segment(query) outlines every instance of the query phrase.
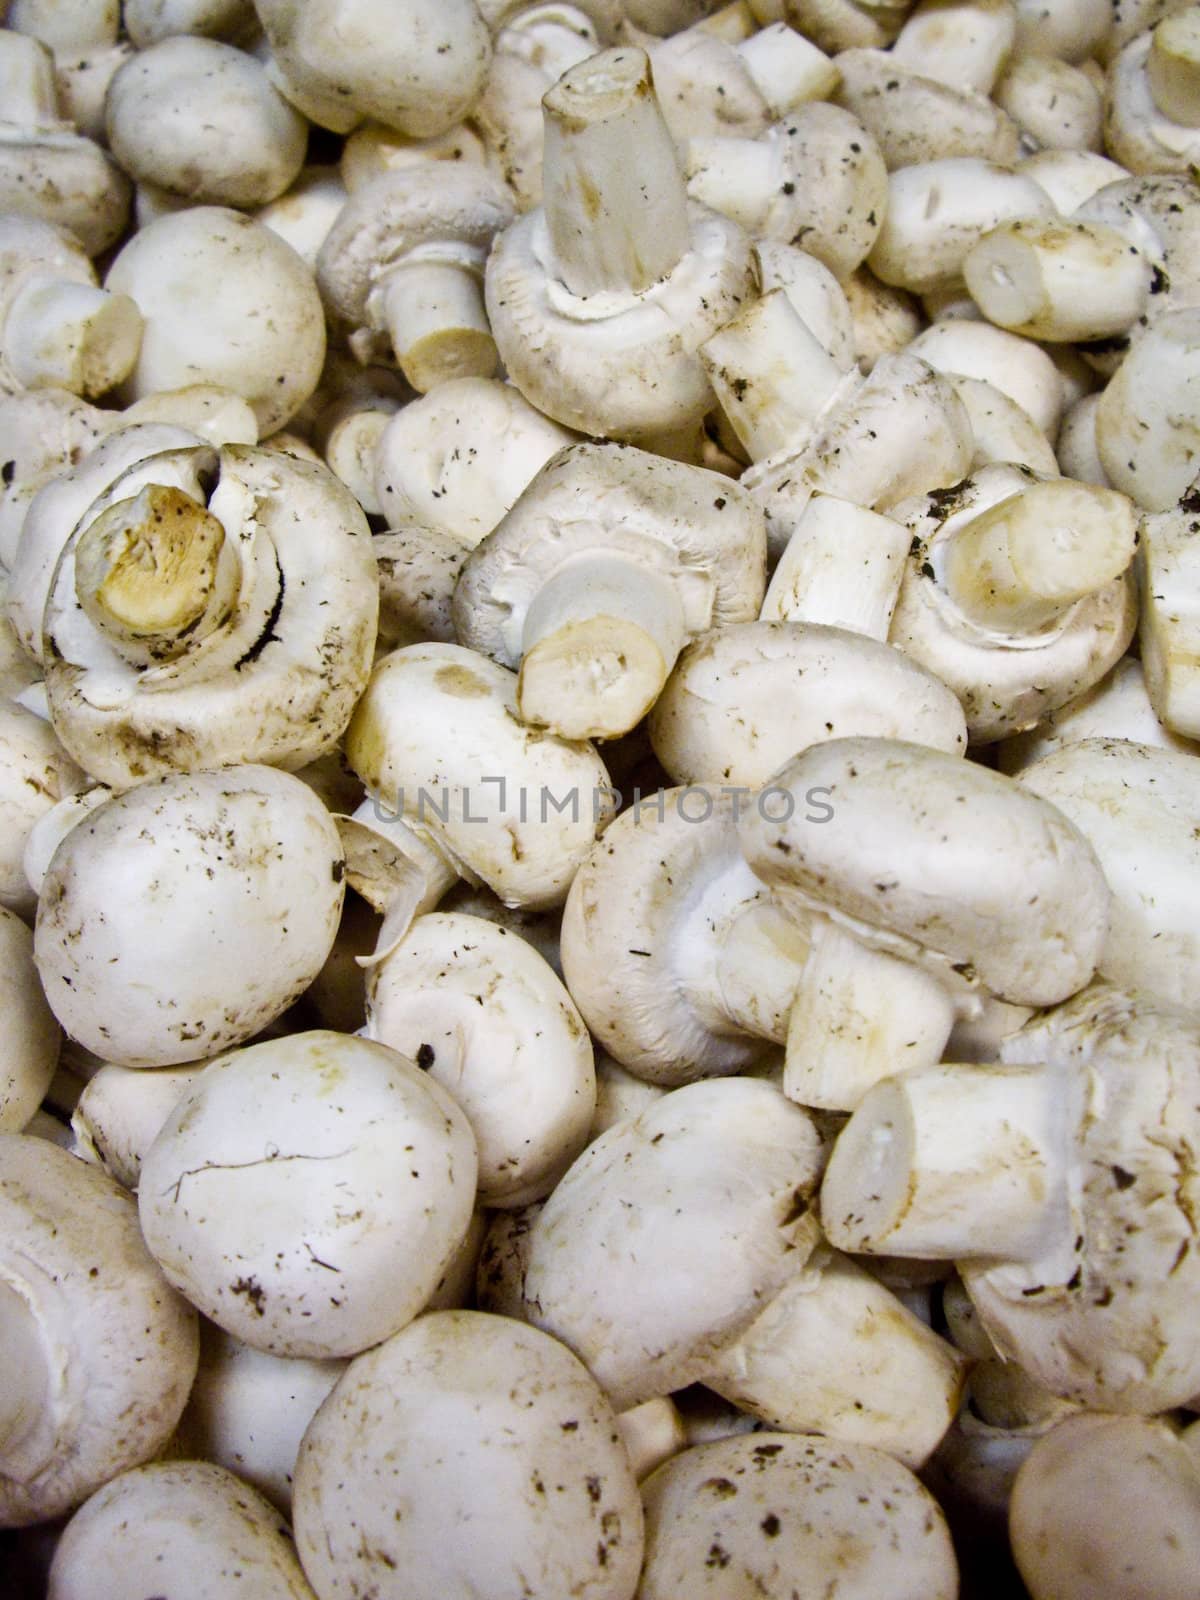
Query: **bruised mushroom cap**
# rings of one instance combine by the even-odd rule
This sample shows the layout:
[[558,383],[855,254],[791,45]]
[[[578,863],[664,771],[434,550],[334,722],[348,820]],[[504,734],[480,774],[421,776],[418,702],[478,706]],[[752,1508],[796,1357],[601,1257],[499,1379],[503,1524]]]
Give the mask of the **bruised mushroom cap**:
[[1200,1259],[1194,1219],[1200,1214],[1200,1184],[1193,1155],[1200,1141],[1200,1030],[1195,1019],[1150,996],[1096,984],[1002,1042],[999,1059],[1008,1064],[1056,1062],[1074,1069],[1085,1089],[1073,1184],[1077,1230],[1074,1252],[1059,1264],[959,1265],[966,1287],[996,1348],[1056,1394],[1098,1411],[1156,1412],[1170,1409],[1200,1390],[1200,1347],[1195,1338],[1195,1305],[1200,1286]]
[[1106,936],[1110,894],[1091,844],[1063,814],[1000,774],[927,747],[891,739],[842,738],[812,747],[789,762],[772,781],[772,804],[748,810],[741,821],[743,847],[751,867],[786,904],[815,909],[850,923],[859,936],[909,960],[928,961],[947,980],[978,981],[1001,999],[1046,1006],[1075,992],[1092,976]]
[[517,675],[458,644],[432,643],[401,647],[378,663],[344,737],[347,759],[374,799],[394,819],[400,818],[468,875],[483,881],[507,904],[540,909],[562,904],[578,866],[612,813],[613,792],[603,763],[592,746],[522,725],[517,715]]
[[722,475],[625,446],[586,442],[569,446],[548,461],[503,520],[471,553],[455,591],[454,616],[460,642],[512,668],[521,663],[526,616],[539,588],[582,553],[626,557],[669,579],[678,593],[688,634],[756,616],[765,588],[765,521],[752,495]]
[[258,1600],[316,1600],[301,1568],[285,1520],[257,1491],[224,1467],[205,1461],[158,1461],[114,1477],[81,1507],[61,1535],[51,1566],[46,1600],[103,1600],[115,1594],[152,1593],[166,1587],[165,1571],[186,1572],[188,1592],[196,1600],[212,1600],[229,1590],[231,1581]]
[[118,1473],[153,1457],[164,1447],[182,1411],[196,1370],[198,1353],[196,1312],[170,1289],[143,1241],[134,1200],[108,1176],[42,1139],[0,1133],[0,1295],[5,1301],[6,1362],[19,1360],[21,1324],[27,1316],[44,1379],[40,1397],[30,1389],[24,1427],[8,1435],[0,1452],[0,1528],[47,1521],[69,1510]]
[[333,943],[343,898],[343,856],[337,829],[322,803],[300,780],[270,768],[249,765],[147,781],[96,808],[68,834],[55,852],[42,886],[35,937],[35,955],[48,1000],[67,1033],[105,1059],[132,1066],[170,1065],[205,1057],[248,1038],[283,1012],[317,975]]
[[13,912],[0,905],[0,1016],[4,1017],[5,1043],[0,1075],[0,1129],[19,1133],[27,1124],[42,1102],[58,1062],[60,1030],[45,1000],[33,960],[33,937],[27,925]]
[[532,1225],[525,1285],[525,1317],[577,1351],[619,1410],[701,1380],[715,1353],[747,1327],[771,1295],[802,1267],[818,1236],[811,1202],[821,1163],[822,1142],[808,1114],[762,1080],[723,1077],[673,1090],[636,1118],[615,1125],[591,1144],[564,1175]]
[[584,433],[637,441],[697,424],[712,406],[712,391],[697,351],[701,344],[736,313],[752,291],[755,270],[749,238],[737,224],[697,204],[688,203],[691,248],[665,278],[637,297],[574,297],[559,279],[544,211],[535,209],[495,238],[484,286],[491,329],[509,377],[532,403],[555,421]]
[[126,387],[129,400],[201,382],[221,385],[246,399],[253,406],[262,438],[285,426],[317,388],[325,355],[325,318],[314,277],[296,252],[268,228],[237,211],[215,206],[194,206],[158,217],[140,230],[123,246],[109,268],[104,287],[131,296],[145,321],[138,362]]
[[429,1314],[352,1363],[310,1425],[298,1457],[293,1498],[296,1541],[306,1570],[320,1595],[371,1594],[378,1600],[447,1600],[448,1596],[534,1594],[595,1600],[629,1600],[636,1586],[642,1551],[642,1514],[637,1488],[610,1404],[581,1363],[557,1341],[513,1319],[454,1309]]
[[258,1349],[291,1357],[349,1356],[395,1333],[423,1308],[469,1225],[476,1189],[476,1147],[466,1116],[449,1094],[400,1053],[374,1041],[319,1031],[264,1042],[214,1060],[184,1093],[143,1159],[138,1201],[144,1235],[168,1279],[217,1324]]
[[586,1142],[595,1106],[595,1077],[591,1042],[573,999],[545,960],[523,938],[477,916],[433,913],[417,918],[401,943],[368,973],[366,1036],[405,1053],[460,1103],[470,1120],[479,1148],[479,1199],[487,1206],[519,1207],[547,1193]]
[[316,265],[317,281],[329,312],[356,328],[369,323],[372,292],[383,274],[411,250],[450,241],[485,252],[497,231],[508,226],[516,212],[510,195],[502,181],[479,163],[435,161],[382,174],[351,194],[321,246]]
[[733,1600],[752,1593],[767,1600],[788,1600],[795,1595],[835,1594],[841,1600],[953,1600],[958,1593],[958,1572],[949,1532],[937,1503],[910,1470],[881,1450],[812,1436],[755,1432],[696,1446],[671,1458],[645,1481],[646,1554],[638,1600]]
[[955,754],[966,751],[966,730],[962,709],[951,690],[896,649],[864,635],[818,624],[759,620],[714,629],[688,644],[649,716],[650,738],[660,762],[676,782],[689,783],[722,780],[759,789],[792,755],[812,745],[851,734],[903,738]]
[[1120,1600],[1133,1595],[1155,1600],[1187,1595],[1194,1586],[1200,1555],[1200,1461],[1166,1419],[1085,1415],[1066,1419],[1034,1444],[1014,1482],[1009,1523],[1012,1548],[1019,1570],[1035,1600]]
[[1200,791],[1196,790],[1196,756],[1120,739],[1085,738],[1067,744],[1019,772],[1016,781],[1060,809],[1089,840],[1098,856],[1113,894],[1108,938],[1099,961],[1099,972],[1114,983],[1149,992],[1188,1010],[1200,1005]]
[[[652,803],[637,803],[618,816],[578,870],[563,909],[561,951],[566,984],[598,1042],[637,1077],[672,1088],[700,1077],[718,1077],[738,1073],[761,1057],[766,1043],[720,1020],[720,969],[710,972],[696,928],[718,939],[737,913],[771,901],[767,890],[743,864],[736,825],[739,807],[748,804],[746,790],[695,785],[659,793]],[[796,931],[794,958],[802,957],[804,935]]]
[[[80,520],[62,557],[44,617],[47,694],[51,718],[65,746],[96,779],[122,789],[146,777],[246,761],[297,769],[329,753],[340,738],[370,674],[377,627],[378,577],[369,526],[355,498],[327,468],[266,450],[234,445],[220,451],[207,509],[194,497],[155,496],[153,488],[136,497],[143,483],[155,483],[154,463],[134,464]],[[162,569],[169,574],[172,555],[183,561],[204,523],[221,542],[213,583],[227,562],[231,592],[226,613],[174,641],[162,659],[133,660],[80,610],[80,552],[105,502],[134,548],[151,549],[149,535],[165,518],[181,531],[153,549]],[[196,462],[201,483],[214,456],[207,448],[175,453],[180,463]],[[196,577],[194,588],[199,596],[207,579]]]
[[957,695],[965,710],[971,741],[982,744],[1026,729],[1097,682],[1121,658],[1137,626],[1137,594],[1128,570],[1076,601],[1042,628],[1017,634],[977,623],[961,611],[938,578],[939,563],[961,529],[982,514],[1038,484],[1048,482],[1013,464],[999,463],[984,466],[962,482],[895,508],[896,517],[912,532],[914,542],[890,628],[891,642],[948,685]]

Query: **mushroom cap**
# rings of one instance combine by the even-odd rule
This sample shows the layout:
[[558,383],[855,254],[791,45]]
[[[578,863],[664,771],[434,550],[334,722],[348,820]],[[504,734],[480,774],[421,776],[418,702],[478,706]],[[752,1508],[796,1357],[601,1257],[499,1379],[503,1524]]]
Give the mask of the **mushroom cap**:
[[108,1176],[43,1139],[3,1133],[0,1144],[0,1281],[27,1302],[42,1331],[52,1372],[48,1402],[24,1438],[7,1442],[0,1453],[0,1528],[47,1521],[71,1509],[116,1474],[155,1456],[166,1444],[183,1409],[196,1369],[198,1353],[196,1312],[171,1290],[142,1239],[134,1199]]
[[380,611],[377,650],[384,654],[411,644],[427,642],[455,643],[452,615],[453,591],[469,550],[449,535],[417,525],[373,535],[372,546],[378,569]]
[[5,1045],[0,1074],[0,1130],[20,1132],[36,1112],[49,1086],[58,1062],[60,1039],[59,1027],[45,1000],[33,959],[33,935],[25,923],[12,911],[0,905],[0,1016],[4,1017]]
[[689,925],[702,918],[706,893],[721,880],[745,880],[737,910],[770,897],[743,867],[736,824],[740,796],[732,789],[695,785],[658,794],[653,804],[633,805],[618,816],[578,869],[563,910],[561,948],[565,982],[596,1040],[637,1077],[672,1088],[700,1077],[719,1077],[739,1072],[763,1056],[766,1041],[714,1026],[701,992],[705,952],[690,948]]
[[143,1156],[192,1079],[203,1069],[203,1063],[191,1062],[174,1067],[161,1067],[149,1072],[106,1062],[88,1079],[70,1117],[74,1143],[73,1153],[101,1167],[131,1192],[137,1189]]
[[378,662],[344,736],[347,759],[390,821],[401,817],[467,874],[482,880],[507,904],[544,909],[562,904],[578,866],[612,813],[612,791],[605,766],[590,743],[570,741],[521,723],[517,714],[516,674],[459,644],[428,643],[400,648]]
[[98,145],[65,124],[36,128],[23,128],[0,120],[0,213],[40,219],[66,229],[76,236],[89,256],[96,257],[119,239],[128,220],[132,188],[128,177]]
[[1066,1063],[1078,1073],[1086,1098],[1073,1179],[1078,1232],[1075,1253],[1056,1270],[1047,1263],[982,1267],[959,1264],[968,1291],[1001,1357],[1014,1359],[1053,1393],[1102,1412],[1167,1411],[1200,1390],[1200,1347],[1195,1338],[1195,1305],[1200,1286],[1200,1261],[1194,1218],[1200,1214],[1200,1180],[1193,1160],[1200,1136],[1200,1023],[1160,1000],[1097,983],[1003,1042],[999,1056],[1005,1063]]
[[323,1357],[352,1355],[397,1331],[421,1311],[467,1229],[475,1200],[477,1147],[465,1115],[450,1095],[396,1050],[357,1037],[316,1030],[251,1046],[214,1060],[185,1091],[143,1158],[138,1200],[145,1239],[168,1279],[214,1322],[255,1348],[286,1356]]
[[623,555],[674,580],[688,633],[756,617],[765,590],[766,538],[764,515],[752,495],[720,474],[625,446],[587,441],[567,447],[549,460],[507,514],[470,555],[455,590],[454,616],[459,641],[509,667],[520,665],[525,616],[541,585],[582,552]]
[[[294,770],[333,751],[370,676],[377,629],[378,577],[370,527],[356,499],[326,467],[257,448],[233,445],[219,452],[219,476],[208,503],[242,562],[238,600],[228,621],[173,659],[143,669],[125,662],[80,615],[75,596],[75,546],[93,518],[85,512],[64,552],[45,613],[47,690],[51,719],[62,743],[96,779],[122,789],[146,777],[254,761]],[[132,468],[138,483],[126,489],[119,478],[104,498],[118,501],[155,477],[152,464]],[[212,459],[205,449],[192,452],[198,462]]]
[[1200,1561],[1200,1460],[1165,1419],[1086,1415],[1067,1418],[1034,1444],[1013,1483],[1009,1523],[1013,1555],[1034,1600],[1122,1600],[1135,1594],[1141,1600],[1175,1600],[1193,1590]]
[[946,686],[893,647],[845,629],[803,622],[751,621],[709,631],[687,645],[648,719],[653,750],[673,780],[682,783],[725,781],[759,788],[794,754],[814,744],[851,734],[901,738],[959,755],[966,750],[966,729],[961,706]]
[[857,933],[910,960],[929,958],[947,980],[978,981],[1001,999],[1046,1006],[1073,994],[1093,974],[1106,934],[1110,894],[1091,844],[1063,814],[997,772],[927,747],[888,738],[844,738],[811,747],[784,766],[767,789],[773,800],[747,810],[741,822],[743,848],[751,866],[782,900],[854,922]]
[[269,767],[247,765],[147,781],[99,806],[58,845],[43,883],[35,932],[35,956],[49,1003],[68,1033],[103,1058],[134,1066],[170,1065],[211,1056],[250,1037],[283,1012],[317,975],[333,943],[343,899],[343,855],[336,827],[322,803],[301,781]]
[[219,1600],[230,1593],[231,1581],[257,1600],[315,1600],[296,1555],[285,1520],[256,1490],[224,1467],[205,1461],[159,1461],[119,1475],[93,1495],[64,1529],[51,1564],[47,1600],[109,1600],[116,1594],[153,1593],[165,1587],[165,1571],[185,1572],[190,1600]]
[[1078,827],[1094,847],[1113,894],[1108,938],[1098,964],[1099,972],[1118,986],[1147,991],[1188,1010],[1200,1007],[1200,791],[1197,787],[1195,756],[1122,739],[1085,738],[1065,744],[1018,773],[1017,782],[1056,806]]
[[22,863],[25,846],[33,826],[60,800],[85,785],[85,778],[65,751],[47,721],[13,700],[0,701],[0,906],[29,917],[36,907],[36,895],[26,878]]
[[931,559],[965,523],[1039,480],[1026,469],[1004,462],[983,467],[961,482],[894,509],[914,537],[890,631],[890,641],[950,687],[962,703],[972,743],[986,743],[1032,727],[1044,716],[1096,684],[1123,655],[1137,627],[1137,593],[1130,571],[1075,602],[1060,618],[1039,631],[1015,636],[977,625],[961,613],[938,581]]
[[768,1600],[788,1600],[797,1595],[837,1594],[838,1600],[951,1600],[958,1594],[958,1572],[949,1531],[936,1502],[911,1471],[885,1452],[867,1446],[790,1433],[755,1432],[692,1447],[669,1459],[645,1481],[646,1554],[638,1600],[739,1600],[750,1593]]
[[401,528],[411,520],[453,537],[465,550],[472,547],[498,524],[545,462],[572,441],[572,435],[531,406],[514,386],[495,379],[465,377],[438,384],[432,391],[400,409],[387,425],[376,452],[375,488],[389,527]]
[[497,236],[486,268],[485,295],[492,333],[509,377],[532,404],[556,421],[584,433],[634,441],[698,424],[713,403],[713,394],[697,349],[734,315],[754,290],[756,274],[750,240],[737,224],[691,202],[691,247],[668,276],[639,296],[574,297],[559,280],[544,213],[536,209]]
[[385,273],[418,247],[457,244],[485,251],[498,231],[508,226],[516,213],[512,198],[502,181],[487,168],[474,162],[429,161],[382,174],[351,194],[323,242],[316,263],[317,282],[329,312],[358,327],[369,321],[368,302],[372,290]]
[[821,1163],[822,1142],[808,1114],[762,1080],[723,1077],[674,1089],[634,1119],[616,1124],[588,1146],[560,1181],[533,1224],[525,1283],[525,1317],[576,1350],[620,1410],[702,1379],[715,1353],[749,1326],[769,1297],[803,1266],[819,1235],[811,1202]]
[[490,1206],[518,1207],[547,1193],[585,1144],[595,1107],[595,1079],[591,1040],[573,999],[543,957],[521,937],[478,916],[433,913],[418,917],[398,946],[368,972],[366,1036],[405,1053],[454,1096],[469,1117],[479,1148],[479,1203]]
[[430,1313],[352,1363],[305,1433],[296,1468],[293,1501],[296,1543],[314,1586],[322,1596],[370,1593],[377,1600],[441,1600],[460,1595],[578,1597],[582,1600],[631,1600],[642,1553],[642,1513],[636,1485],[608,1400],[580,1362],[556,1340],[511,1318],[456,1310]]
[[119,67],[108,89],[105,111],[109,146],[126,172],[136,180],[158,185],[195,202],[234,206],[262,206],[284,192],[303,166],[309,125],[273,86],[255,57],[217,40],[181,34],[153,42]]
[[138,363],[126,385],[126,399],[135,400],[156,392],[201,383],[220,384],[245,398],[254,409],[262,438],[270,435],[291,419],[317,388],[325,356],[325,318],[314,278],[299,256],[270,229],[239,212],[222,207],[194,206],[159,217],[138,231],[113,259],[104,283],[108,289],[131,296],[145,321]]

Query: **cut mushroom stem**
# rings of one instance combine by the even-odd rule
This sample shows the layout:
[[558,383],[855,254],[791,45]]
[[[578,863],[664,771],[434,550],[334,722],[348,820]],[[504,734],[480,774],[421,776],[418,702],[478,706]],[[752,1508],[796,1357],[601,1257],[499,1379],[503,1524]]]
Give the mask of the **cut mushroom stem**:
[[751,1035],[783,1043],[809,949],[807,925],[786,916],[779,908],[760,900],[749,905],[733,922],[719,950],[715,979],[725,1023]]
[[1033,218],[1004,223],[986,233],[964,258],[963,273],[970,294],[990,322],[1028,337],[1056,342],[1101,340],[1122,335],[1141,318],[1156,280],[1156,268],[1147,256],[1132,248],[1121,231],[1103,224]]
[[789,1021],[783,1088],[789,1099],[806,1106],[831,1110],[853,1110],[876,1083],[906,1069],[935,1065],[946,1047],[955,1019],[955,1003],[945,986],[923,968],[867,946],[830,919],[814,917],[809,951]]
[[903,525],[888,517],[835,496],[814,494],[800,513],[767,589],[761,614],[763,620],[810,622],[843,628],[886,642],[900,590],[911,539]]
[[28,1301],[12,1286],[0,1281],[0,1347],[4,1352],[4,1360],[0,1367],[0,1457],[7,1461],[43,1412],[51,1384],[45,1346],[38,1320]]
[[127,377],[138,359],[144,322],[135,302],[126,295],[114,294],[89,284],[63,279],[35,277],[26,281],[14,298],[4,325],[5,358],[16,380],[27,388],[58,387],[91,399],[100,396]]
[[141,665],[170,659],[216,627],[230,614],[236,596],[241,567],[218,518],[181,489],[150,483],[131,499],[121,501],[101,513],[80,536],[75,553],[75,594],[86,615],[124,657]]
[[1124,494],[1062,478],[1033,484],[1024,492],[1005,499],[965,525],[941,550],[939,578],[961,612],[980,626],[1015,632],[1032,632],[1051,624],[1078,601],[1104,587],[1122,574],[1133,559],[1136,543],[1136,511]]
[[1038,1260],[1069,1224],[1068,1159],[1071,1131],[1069,1088],[1063,1074],[1044,1064],[1020,1068],[955,1064],[909,1072],[876,1085],[865,1096],[838,1139],[825,1176],[821,1197],[822,1224],[837,1249],[932,1259]]
[[634,726],[658,698],[688,635],[681,599],[670,578],[617,555],[600,552],[583,555],[563,565],[537,592],[525,619],[518,698],[522,721],[551,728],[567,739],[612,738]]
[[399,366],[412,386],[423,394],[442,382],[464,377],[491,377],[499,362],[484,304],[482,284],[483,251],[470,247],[434,246],[436,254],[426,257],[418,247],[388,272],[379,287],[381,318],[389,333]]
[[1147,78],[1152,98],[1159,111],[1172,122],[1187,127],[1200,127],[1200,8],[1191,7],[1164,19],[1154,30],[1146,65]]
[[673,143],[654,94],[649,59],[639,48],[618,48],[593,55],[566,72],[542,100],[545,114],[544,194],[547,226],[559,274],[570,293],[583,297],[602,293],[639,294],[667,276],[690,248],[685,189]]
[[703,345],[700,351],[715,392],[736,434],[753,462],[805,441],[819,417],[846,382],[846,375],[813,334],[780,288],[755,301]]

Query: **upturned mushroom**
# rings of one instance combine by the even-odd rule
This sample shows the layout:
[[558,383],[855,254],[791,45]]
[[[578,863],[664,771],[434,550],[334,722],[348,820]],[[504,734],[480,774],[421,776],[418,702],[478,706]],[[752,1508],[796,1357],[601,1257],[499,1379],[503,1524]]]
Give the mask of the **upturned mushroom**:
[[494,374],[498,357],[483,301],[483,268],[492,239],[513,220],[514,207],[500,180],[478,164],[428,161],[382,175],[352,193],[322,244],[316,263],[317,280],[329,312],[349,328],[352,347],[361,357],[385,338],[410,385],[423,393],[450,379]]
[[1195,6],[1182,6],[1128,42],[1110,62],[1107,79],[1104,127],[1105,144],[1112,157],[1133,173],[1187,172],[1200,154],[1200,15]]
[[588,1600],[633,1600],[642,1556],[642,1514],[635,1481],[609,1402],[585,1367],[559,1342],[517,1321],[473,1311],[431,1312],[351,1363],[305,1434],[296,1468],[293,1502],[296,1542],[306,1571],[321,1600],[357,1590],[384,1600],[444,1600],[452,1594],[588,1595]]
[[1100,680],[1124,653],[1136,625],[1136,596],[1130,571],[1136,547],[1137,516],[1126,495],[1064,477],[1039,479],[1022,467],[987,465],[957,485],[895,509],[913,539],[890,632],[891,642],[948,684],[963,704],[971,740],[981,744],[1026,729]]
[[18,1527],[49,1520],[69,1511],[118,1473],[152,1458],[164,1447],[183,1409],[197,1366],[196,1313],[170,1289],[142,1240],[134,1200],[110,1178],[43,1139],[0,1133],[0,1322],[5,1354],[0,1390],[0,1527]]
[[100,805],[66,836],[54,854],[39,899],[34,952],[48,1001],[67,1032],[105,1059],[136,1066],[172,1065],[206,1057],[249,1038],[284,1011],[317,974],[333,942],[343,898],[344,861],[336,827],[321,803],[300,780],[265,766],[245,765],[148,781]]
[[615,737],[632,729],[657,698],[687,638],[711,627],[756,617],[765,588],[765,531],[762,515],[747,492],[716,473],[617,445],[586,443],[568,447],[548,462],[489,536],[471,552],[455,589],[454,614],[459,640],[508,667],[520,667],[518,702],[521,719],[570,739]]
[[320,1358],[352,1355],[398,1331],[422,1310],[467,1229],[476,1197],[476,1145],[466,1116],[448,1092],[401,1054],[375,1042],[318,1030],[261,1043],[214,1060],[189,1086],[143,1158],[137,1201],[145,1240],[169,1280],[215,1323],[257,1349],[285,1356]]
[[755,290],[750,242],[737,225],[701,207],[689,207],[676,153],[654,95],[648,59],[641,49],[624,47],[599,53],[567,71],[545,97],[544,203],[498,236],[489,260],[485,288],[492,332],[508,375],[530,402],[558,422],[586,433],[644,443],[693,430],[713,404],[711,390],[696,351]]
[[205,447],[175,452],[172,474],[159,476],[153,458],[116,477],[81,517],[63,550],[42,617],[47,697],[51,720],[66,749],[98,780],[122,789],[146,777],[242,761],[298,768],[329,753],[339,740],[370,674],[377,627],[378,579],[369,526],[357,502],[328,469],[259,449],[231,445],[216,453]]
[[701,1380],[717,1354],[747,1328],[771,1296],[802,1268],[819,1235],[811,1204],[822,1155],[822,1141],[808,1115],[761,1080],[723,1077],[674,1089],[634,1119],[619,1123],[595,1140],[567,1171],[532,1224],[524,1289],[526,1318],[568,1345],[583,1359],[619,1410]]
[[[1076,992],[1093,975],[1106,935],[1110,894],[1092,848],[1072,823],[1048,803],[984,767],[926,747],[889,739],[845,738],[813,746],[789,762],[771,782],[769,803],[747,809],[740,824],[746,859],[786,913],[793,908],[806,924],[810,945],[789,1023],[784,1091],[804,1105],[850,1110],[872,1083],[908,1067],[938,1062],[956,1016],[977,1011],[980,993],[1029,1006],[1050,1005]],[[820,809],[805,810],[805,798],[820,795]]]
[[366,1036],[408,1056],[459,1103],[469,1119],[479,1149],[479,1203],[491,1207],[520,1207],[547,1194],[586,1144],[596,1101],[591,1040],[573,999],[544,959],[523,938],[478,916],[435,912],[417,918],[401,942],[368,972]]

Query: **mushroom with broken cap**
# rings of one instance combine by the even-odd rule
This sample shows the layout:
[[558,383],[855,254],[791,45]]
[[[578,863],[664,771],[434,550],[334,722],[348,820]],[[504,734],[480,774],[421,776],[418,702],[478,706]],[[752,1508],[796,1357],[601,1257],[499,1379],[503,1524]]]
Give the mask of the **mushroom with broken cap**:
[[[876,1080],[940,1059],[956,1015],[977,1011],[980,991],[1017,1004],[1050,1005],[1071,995],[1090,979],[1104,943],[1110,895],[1094,852],[1082,834],[1053,806],[989,769],[923,745],[861,736],[814,745],[791,760],[770,782],[770,803],[747,808],[739,824],[747,860],[785,914],[794,908],[808,933],[809,949],[789,1022],[784,1092],[805,1105],[849,1111]],[[820,794],[822,816],[805,810],[805,796]]]
[[168,1285],[142,1239],[134,1200],[106,1175],[43,1139],[3,1132],[0,1136],[0,1319],[5,1355],[0,1381],[0,1527],[20,1527],[61,1516],[118,1473],[152,1458],[164,1447],[182,1411],[197,1365],[197,1314]]
[[459,640],[508,666],[520,666],[518,697],[520,718],[571,739],[617,737],[633,728],[657,698],[687,638],[715,625],[750,620],[758,613],[765,583],[765,532],[762,514],[744,489],[715,473],[628,447],[587,442],[564,449],[546,464],[491,533],[470,553],[455,590],[454,615]]
[[491,328],[508,374],[527,399],[554,420],[583,432],[644,443],[693,429],[712,405],[712,395],[696,350],[755,290],[750,241],[736,224],[701,207],[689,207],[674,146],[653,93],[648,59],[642,50],[625,47],[599,53],[570,69],[546,95],[544,203],[498,236],[488,263],[485,287]]

